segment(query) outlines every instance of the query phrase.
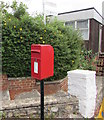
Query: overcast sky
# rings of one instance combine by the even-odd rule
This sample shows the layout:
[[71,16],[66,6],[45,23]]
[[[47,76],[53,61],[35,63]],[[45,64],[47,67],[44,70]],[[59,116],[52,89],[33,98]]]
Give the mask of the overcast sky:
[[[46,1],[50,1],[56,4],[57,8],[55,7],[51,8],[53,7],[45,6],[49,8],[47,9],[51,9],[57,11],[57,13],[66,12],[72,11],[75,10],[83,9],[92,7],[96,7],[95,8],[101,15],[102,13],[102,3],[104,0],[48,0]],[[27,5],[29,9],[28,10],[29,13],[32,14],[38,12],[36,13],[41,13],[43,11],[42,2],[44,0],[17,0],[18,2],[22,2],[21,1]],[[14,0],[2,0],[6,2],[9,1],[9,3],[12,3],[10,2]]]

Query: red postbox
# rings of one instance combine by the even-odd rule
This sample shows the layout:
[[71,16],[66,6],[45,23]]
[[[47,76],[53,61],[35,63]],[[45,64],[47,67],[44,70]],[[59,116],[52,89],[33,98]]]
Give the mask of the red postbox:
[[53,76],[54,70],[54,50],[52,46],[50,45],[33,44],[32,44],[31,47],[31,75],[34,79],[35,78],[39,80],[43,80],[41,79],[47,78],[51,76]]

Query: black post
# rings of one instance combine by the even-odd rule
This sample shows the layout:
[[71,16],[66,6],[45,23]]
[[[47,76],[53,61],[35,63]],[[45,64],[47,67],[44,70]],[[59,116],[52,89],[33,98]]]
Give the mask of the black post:
[[44,80],[41,80],[40,89],[41,87],[41,120],[44,120]]

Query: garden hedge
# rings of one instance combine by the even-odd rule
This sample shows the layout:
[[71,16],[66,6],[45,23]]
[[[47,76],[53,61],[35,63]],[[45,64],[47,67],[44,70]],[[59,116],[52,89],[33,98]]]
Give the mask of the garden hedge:
[[64,78],[67,74],[67,71],[72,70],[78,68],[78,66],[80,62],[80,50],[81,52],[82,39],[78,31],[73,30],[71,27],[67,27],[62,23],[57,20],[56,19],[51,22],[44,25],[43,18],[43,16],[39,15],[38,14],[35,18],[30,16],[26,13],[18,18],[12,14],[6,12],[3,18],[2,25],[2,67],[3,73],[5,73],[10,77],[22,77],[31,76],[31,44],[49,44],[53,46],[54,50],[54,76],[49,79],[50,80],[56,79],[54,80],[56,80]]

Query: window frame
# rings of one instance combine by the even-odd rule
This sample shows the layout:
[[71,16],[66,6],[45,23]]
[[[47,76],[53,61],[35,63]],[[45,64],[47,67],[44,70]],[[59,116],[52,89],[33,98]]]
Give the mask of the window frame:
[[[70,22],[68,23],[73,22],[74,22],[74,27],[72,26],[70,27],[72,27],[76,30],[78,30],[82,33],[81,31],[86,30],[87,30],[88,34],[87,35],[87,39],[84,39],[83,34],[82,36],[84,41],[85,40],[89,40],[89,23],[90,25],[89,19],[80,19],[82,20],[69,21],[65,22],[65,24],[66,26],[70,26],[71,25],[67,25],[66,23]],[[78,22],[80,21],[87,21],[88,23],[86,24],[88,24],[86,28],[78,28]]]
[[[82,36],[84,40],[89,40],[89,19],[80,19],[82,20],[77,20],[77,21],[76,25],[77,23],[76,28],[77,30],[82,31],[87,30],[88,34],[87,32],[87,39],[84,39],[83,34]],[[78,22],[80,22],[81,21],[87,21],[87,27],[85,28],[78,28]],[[81,31],[81,33],[82,33],[82,32]]]

